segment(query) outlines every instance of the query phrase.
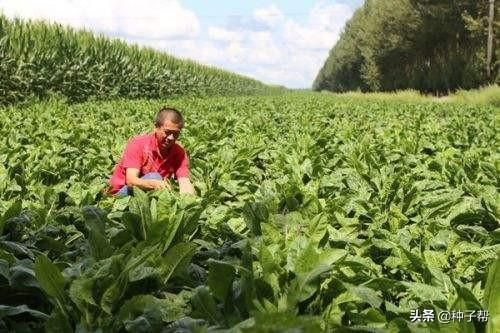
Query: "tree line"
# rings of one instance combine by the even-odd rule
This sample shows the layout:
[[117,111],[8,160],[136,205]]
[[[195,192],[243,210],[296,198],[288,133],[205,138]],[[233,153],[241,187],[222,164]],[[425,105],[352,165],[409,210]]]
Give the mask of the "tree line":
[[498,47],[488,58],[488,48],[495,50],[499,40],[495,33],[499,26],[498,17],[498,5],[494,8],[494,0],[367,0],[346,24],[338,41],[331,50],[327,59],[313,83],[313,90],[327,90],[340,92],[353,90],[370,91],[392,91],[402,89],[415,89],[423,92],[444,93],[455,90],[476,88],[486,84],[500,81],[499,69],[500,65]]

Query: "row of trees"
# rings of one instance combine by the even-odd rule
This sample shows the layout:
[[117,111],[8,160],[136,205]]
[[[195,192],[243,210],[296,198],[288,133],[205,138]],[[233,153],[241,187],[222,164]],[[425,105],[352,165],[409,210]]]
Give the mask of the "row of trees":
[[493,0],[366,0],[364,4],[347,23],[339,40],[331,50],[329,56],[313,83],[313,90],[347,91],[351,90],[374,91],[389,91],[409,88],[436,93],[452,91],[460,88],[465,89],[474,88],[494,81],[499,82],[500,57],[498,51],[493,52],[491,63],[488,67],[488,39],[492,40],[492,45],[498,44],[498,38],[488,38],[488,26],[494,26],[490,30],[491,36],[498,27],[500,22],[492,20],[492,16],[498,17],[498,10],[490,12],[494,4]]

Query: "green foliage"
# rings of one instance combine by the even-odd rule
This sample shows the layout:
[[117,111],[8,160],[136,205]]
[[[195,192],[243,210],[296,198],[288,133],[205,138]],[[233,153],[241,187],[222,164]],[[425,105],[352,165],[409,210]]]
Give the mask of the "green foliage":
[[41,255],[35,261],[35,271],[36,277],[42,288],[47,294],[55,299],[60,310],[64,312],[65,311],[66,297],[64,290],[65,285],[67,284],[64,278],[55,265],[45,256]]
[[500,106],[500,87],[497,85],[491,85],[477,89],[465,90],[460,90],[442,97],[437,97],[433,95],[426,95],[414,90],[404,90],[392,92],[369,92],[353,91],[342,93],[336,93],[335,96],[342,98],[360,98],[365,100],[384,101],[414,102],[417,103],[436,102],[445,103],[455,103],[473,105],[481,105],[499,108]]
[[487,332],[497,332],[500,328],[500,256],[490,266],[487,280],[485,288],[484,298],[484,302],[485,308],[490,309],[490,317],[489,321],[487,325]]
[[[405,89],[414,89],[421,92],[446,93],[460,89],[476,88],[490,83],[486,76],[486,51],[488,2],[472,0],[455,1],[439,0],[434,1],[422,0],[367,0],[346,24],[338,42],[333,46],[325,63],[319,72],[313,84],[313,90],[326,90],[341,92],[356,90],[367,91],[393,91]],[[493,74],[498,72],[498,51],[493,60]],[[496,73],[496,81],[500,77]]]
[[[145,192],[135,188],[133,197],[120,198],[104,195],[108,178],[130,135],[151,129],[150,120],[163,101],[121,101],[72,104],[60,100],[0,109],[0,163],[0,295],[0,327],[10,331],[151,332],[214,332],[228,329],[237,332],[329,331],[350,332],[481,332],[496,329],[498,255],[500,240],[499,181],[497,118],[496,109],[485,105],[376,98],[370,99],[314,93],[297,93],[279,96],[196,98],[186,97],[169,101],[184,111],[186,126],[180,139],[190,155],[191,178],[199,196],[194,197],[164,190]],[[446,310],[490,310],[490,322],[414,323],[409,320],[412,309]]]
[[131,98],[167,98],[184,95],[210,96],[215,95],[259,94],[283,91],[281,87],[271,87],[253,79],[191,61],[178,59],[150,48],[142,48],[136,45],[130,45],[116,39],[112,40],[103,36],[95,36],[88,31],[76,30],[56,24],[40,21],[25,21],[18,19],[10,20],[0,13],[0,104],[4,105],[34,100],[47,99],[54,95],[66,98],[72,102],[91,100],[114,99],[122,97]]
[[495,106],[500,108],[500,87],[497,85],[491,85],[479,90],[468,90],[470,91],[463,90],[459,90],[451,97],[455,100],[473,104],[478,104]]

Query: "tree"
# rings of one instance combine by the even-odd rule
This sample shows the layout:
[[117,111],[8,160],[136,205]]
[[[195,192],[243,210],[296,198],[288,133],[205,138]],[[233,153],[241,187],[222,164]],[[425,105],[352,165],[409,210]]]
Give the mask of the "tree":
[[[489,81],[484,68],[493,61],[492,69],[498,68],[498,63],[493,59],[489,62],[484,42],[487,38],[488,11],[486,6],[490,0],[367,0],[348,22],[336,45],[331,50],[329,56],[314,81],[313,88],[317,90],[326,89],[337,91],[355,90],[388,91],[411,88],[426,92],[442,93],[462,88],[475,88]],[[491,57],[495,59],[495,54],[491,51]],[[494,19],[490,13],[490,23]],[[493,38],[490,44],[495,45]]]

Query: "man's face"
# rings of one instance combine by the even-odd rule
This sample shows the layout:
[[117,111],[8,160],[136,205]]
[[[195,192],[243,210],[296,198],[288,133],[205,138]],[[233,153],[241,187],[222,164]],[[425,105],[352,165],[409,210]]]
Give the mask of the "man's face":
[[165,151],[169,149],[173,145],[180,134],[182,128],[180,124],[174,123],[168,119],[166,119],[163,124],[163,125],[159,127],[155,127],[155,134],[158,142],[158,146],[160,150]]

